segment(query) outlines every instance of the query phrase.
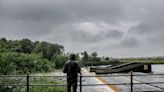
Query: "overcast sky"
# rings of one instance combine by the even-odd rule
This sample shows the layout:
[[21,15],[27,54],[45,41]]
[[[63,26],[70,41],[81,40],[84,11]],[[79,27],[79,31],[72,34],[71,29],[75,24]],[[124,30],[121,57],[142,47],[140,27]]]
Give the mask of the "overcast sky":
[[74,52],[88,51],[89,53],[96,51],[100,56],[125,57],[132,57],[155,56],[164,56],[164,0],[0,0],[0,37],[5,37],[8,39],[18,39],[27,38],[33,41],[39,40],[40,41],[46,41],[63,45],[65,47],[65,51]]

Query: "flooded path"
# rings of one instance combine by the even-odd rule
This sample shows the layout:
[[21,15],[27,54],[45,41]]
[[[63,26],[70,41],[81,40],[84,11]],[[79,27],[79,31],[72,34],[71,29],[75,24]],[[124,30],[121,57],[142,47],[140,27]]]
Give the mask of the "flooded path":
[[[152,74],[157,74],[161,73],[164,74],[163,72],[164,70],[164,65],[153,65],[152,71],[154,72],[150,74],[146,73],[134,72],[135,75],[143,75],[141,76],[133,76],[133,81],[134,83],[133,88],[133,92],[164,92],[164,75],[154,75]],[[117,73],[113,74],[103,74],[106,76],[111,76],[109,77],[100,77],[100,79],[105,80],[106,83],[113,84],[126,83],[130,83],[131,79],[130,80],[130,76],[120,76],[119,77],[120,73]],[[118,90],[120,90],[120,92],[130,92],[131,87],[130,84],[126,84],[128,85],[115,85],[113,86],[117,87]],[[163,84],[157,83],[154,82],[163,82]],[[119,75],[117,76],[110,77],[113,75]],[[122,75],[127,74],[129,73],[125,73]],[[115,89],[114,91],[116,92]],[[144,75],[146,76],[143,76]]]
[[[163,92],[164,88],[164,85],[160,84],[149,84],[147,83],[154,82],[158,82],[156,81],[160,82],[164,81],[164,79],[160,76],[152,76],[147,75],[145,76],[134,76],[133,79],[134,85],[133,83],[133,92]],[[113,77],[102,77],[103,79],[113,84],[124,83],[130,83],[131,79],[130,81],[130,76],[115,76]],[[130,92],[131,86],[130,88],[130,84],[128,85],[117,85],[117,86],[121,91],[122,92]],[[141,73],[137,73],[135,74],[139,74]],[[139,84],[134,84],[136,83],[137,83]],[[148,84],[143,84],[146,83]],[[110,75],[109,73],[108,75]]]
[[[82,92],[115,92],[113,89],[108,86],[104,85],[105,86],[82,86]],[[104,84],[102,81],[95,77],[83,77],[82,79],[82,83],[83,85],[96,84]],[[87,76],[93,76],[91,75],[95,76],[95,74],[93,74],[87,71],[86,69],[82,68],[82,75]]]

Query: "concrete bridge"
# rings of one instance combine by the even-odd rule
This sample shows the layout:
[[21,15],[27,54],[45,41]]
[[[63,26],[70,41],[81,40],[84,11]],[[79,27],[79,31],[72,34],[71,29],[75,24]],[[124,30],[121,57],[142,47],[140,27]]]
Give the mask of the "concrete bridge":
[[92,69],[91,71],[93,71],[97,74],[101,74],[114,73],[129,72],[131,71],[136,72],[142,72],[147,73],[152,72],[151,69],[151,64],[138,63],[134,62],[129,62],[131,63],[126,63],[113,66],[101,67],[98,66]]

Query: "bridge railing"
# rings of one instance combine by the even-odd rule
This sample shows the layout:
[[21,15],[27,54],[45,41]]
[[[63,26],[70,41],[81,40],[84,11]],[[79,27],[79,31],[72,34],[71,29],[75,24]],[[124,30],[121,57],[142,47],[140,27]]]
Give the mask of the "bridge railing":
[[60,91],[61,92],[67,92],[65,91],[66,89],[66,76],[52,76],[36,75],[32,75],[26,74],[28,75],[0,75],[0,92],[47,92],[45,91],[50,92],[52,91],[53,92],[56,90]]
[[[125,92],[135,92],[150,91],[150,89],[146,89],[142,90],[143,89],[137,90],[136,91],[137,85],[140,85],[140,87],[145,86],[150,86],[156,88],[155,90],[151,90],[151,92],[164,92],[164,86],[162,87],[157,85],[164,85],[164,81],[159,80],[155,81],[157,80],[159,76],[164,76],[164,74],[136,74],[132,72],[131,72],[127,74],[117,74],[99,75],[82,75],[84,74],[79,75],[78,84],[79,88],[78,92],[85,92],[86,88],[85,90],[84,87],[92,87],[94,88],[96,86],[110,86],[111,88],[114,86],[119,89],[122,91],[120,92],[124,92],[123,90],[127,90]],[[47,92],[58,92],[54,90],[58,90],[61,92],[66,92],[67,89],[66,76],[54,76],[32,75],[26,74],[28,75],[0,75],[0,92],[45,92],[47,91],[43,91],[46,90],[50,89]],[[91,78],[95,77],[103,82],[103,83],[99,84],[91,83],[93,82],[88,83],[85,81],[88,78],[93,79]],[[116,80],[123,77],[126,81],[127,82]],[[126,88],[125,89],[121,86],[126,86]],[[152,78],[156,78],[156,79],[151,80]],[[142,79],[140,79],[144,77],[146,78]],[[148,80],[150,81],[145,81]],[[150,77],[151,75],[151,79]],[[118,76],[119,78],[117,78]],[[153,77],[154,76],[156,77]]]

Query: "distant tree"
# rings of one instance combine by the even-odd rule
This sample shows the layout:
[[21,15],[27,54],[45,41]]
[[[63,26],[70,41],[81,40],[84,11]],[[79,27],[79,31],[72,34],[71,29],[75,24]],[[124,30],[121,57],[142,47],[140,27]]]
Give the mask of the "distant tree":
[[85,51],[81,53],[82,56],[81,61],[84,65],[86,63],[89,62],[89,56],[87,52],[88,51]]
[[4,53],[0,53],[0,74],[5,74],[3,75],[10,74],[16,74],[30,72],[30,73],[41,72],[48,72],[53,70],[54,68],[53,69],[53,64],[49,61],[47,59],[43,59],[43,58],[36,54],[28,54],[13,52],[2,52]]
[[34,50],[35,53],[41,53],[43,56],[43,58],[48,58],[46,59],[51,60],[52,56],[55,55],[63,53],[61,52],[64,51],[64,47],[61,45],[55,44],[51,44],[43,41],[43,42],[36,44],[36,46]]
[[68,56],[65,54],[57,54],[59,55],[55,55],[53,56],[51,62],[52,60],[53,64],[55,64],[56,69],[57,68],[60,68],[64,66],[65,62],[68,60]]
[[97,52],[93,52],[92,54],[91,52],[91,57],[94,58],[96,58],[98,56]]
[[91,61],[93,62],[97,62],[98,60],[97,56],[98,56],[97,52],[93,52],[92,54],[91,52]]
[[21,52],[26,53],[31,53],[33,50],[35,46],[34,43],[30,42],[32,41],[28,39],[22,39],[21,41],[20,39]]
[[9,40],[8,42],[7,51],[10,52],[17,52],[21,53],[22,52],[21,45],[19,40],[16,40],[12,41],[14,40]]
[[6,49],[7,42],[6,38],[0,38],[0,52],[4,52]]
[[105,57],[105,61],[107,61],[107,62],[111,59],[109,57]]
[[64,48],[62,45],[49,43],[47,42],[38,42],[40,41],[32,42],[32,41],[28,39],[16,40],[8,40],[5,38],[0,38],[0,74],[8,74],[19,73],[23,73],[28,70],[28,71],[33,72],[47,72],[54,69],[56,65],[57,66],[63,66],[65,61],[66,61],[67,57],[63,52],[64,52]]
[[6,38],[0,38],[0,42],[7,42]]

